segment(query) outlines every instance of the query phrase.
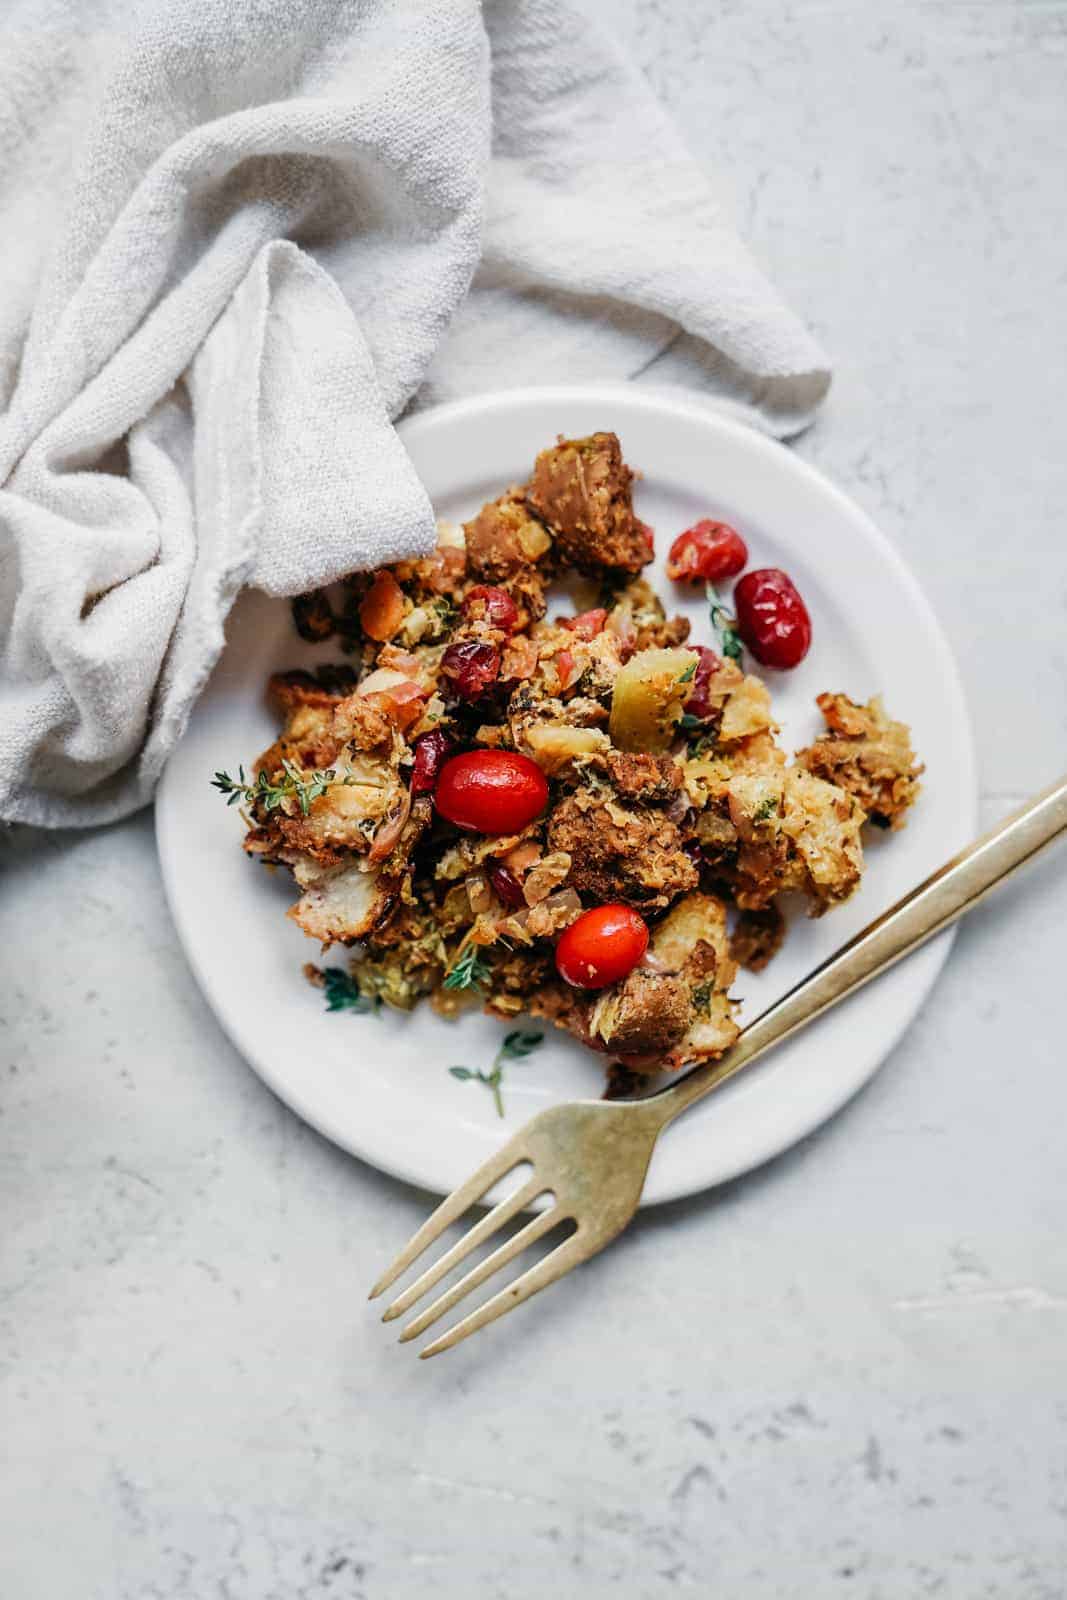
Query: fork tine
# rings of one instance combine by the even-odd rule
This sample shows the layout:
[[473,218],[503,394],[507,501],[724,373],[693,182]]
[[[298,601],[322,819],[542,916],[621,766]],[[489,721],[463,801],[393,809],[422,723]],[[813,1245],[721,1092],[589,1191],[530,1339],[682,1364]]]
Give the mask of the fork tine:
[[423,1252],[449,1225],[460,1217],[519,1162],[527,1158],[521,1130],[498,1152],[481,1166],[470,1178],[445,1199],[417,1231],[395,1260],[374,1285],[368,1297],[372,1300],[384,1292]]
[[474,1249],[525,1208],[544,1188],[542,1181],[535,1175],[491,1210],[411,1284],[383,1313],[382,1321],[390,1321],[400,1316]]
[[475,1288],[495,1273],[563,1219],[560,1208],[554,1206],[540,1213],[464,1276],[460,1281],[435,1300],[405,1327],[400,1337],[402,1343],[416,1337]]
[[[575,1232],[524,1274],[420,1351],[420,1359],[427,1359],[452,1347],[490,1322],[503,1315],[558,1279],[585,1259],[589,1253],[582,1242],[582,1232]],[[535,1221],[540,1222],[546,1213],[538,1216]]]

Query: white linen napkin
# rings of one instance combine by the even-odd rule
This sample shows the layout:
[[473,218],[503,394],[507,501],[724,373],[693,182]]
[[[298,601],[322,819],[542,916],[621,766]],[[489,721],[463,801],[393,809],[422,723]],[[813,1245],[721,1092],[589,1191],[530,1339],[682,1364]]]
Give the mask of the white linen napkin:
[[0,819],[55,825],[109,821],[145,803],[223,644],[225,616],[244,584],[285,595],[429,547],[433,513],[391,424],[407,404],[537,380],[669,375],[680,349],[705,388],[747,401],[780,433],[803,427],[830,383],[823,354],[755,267],[645,84],[567,0],[277,0],[13,0],[0,16]]

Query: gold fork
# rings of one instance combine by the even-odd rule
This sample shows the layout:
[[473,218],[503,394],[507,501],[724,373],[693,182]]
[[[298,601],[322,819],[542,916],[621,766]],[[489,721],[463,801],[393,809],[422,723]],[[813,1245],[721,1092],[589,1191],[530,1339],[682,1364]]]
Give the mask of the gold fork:
[[396,1298],[383,1315],[387,1322],[404,1314],[460,1262],[544,1194],[552,1200],[548,1205],[411,1321],[401,1333],[401,1341],[416,1338],[481,1284],[561,1223],[572,1222],[575,1231],[539,1261],[422,1350],[422,1359],[440,1353],[520,1304],[602,1249],[624,1229],[637,1208],[657,1137],[678,1115],[766,1052],[962,916],[987,893],[1067,828],[1067,781],[1066,777],[960,853],[897,903],[747,1027],[733,1047],[718,1060],[698,1067],[663,1091],[636,1102],[578,1102],[549,1108],[535,1117],[434,1211],[370,1292],[372,1299],[384,1292],[453,1223],[519,1164],[531,1164],[533,1174],[480,1220]]

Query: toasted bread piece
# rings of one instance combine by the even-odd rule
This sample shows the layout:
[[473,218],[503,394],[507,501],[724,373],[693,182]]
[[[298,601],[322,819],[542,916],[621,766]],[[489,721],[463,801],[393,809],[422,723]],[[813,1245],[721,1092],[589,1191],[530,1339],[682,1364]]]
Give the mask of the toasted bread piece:
[[651,545],[633,512],[631,486],[633,474],[623,459],[618,437],[613,433],[596,433],[584,439],[564,440],[539,454],[526,493],[526,505],[553,532],[559,560],[583,571],[613,570],[637,573],[651,558]]
[[512,489],[495,501],[486,504],[472,521],[464,525],[468,569],[477,580],[491,584],[514,577],[548,554],[552,542],[541,521],[532,516],[521,489]]
[[396,902],[397,886],[361,863],[326,869],[316,878],[308,882],[301,899],[287,913],[306,933],[326,946],[336,943],[351,945],[367,937],[385,918]]
[[666,908],[679,894],[696,887],[699,876],[696,866],[683,849],[679,828],[665,813],[615,799],[588,785],[562,800],[548,817],[547,838],[550,849],[566,851],[573,860],[570,883],[592,903],[621,901],[647,911]]
[[846,790],[857,799],[871,821],[887,829],[899,829],[906,822],[906,814],[918,795],[923,767],[916,762],[907,725],[889,719],[879,696],[861,706],[843,694],[823,693],[816,699],[830,730],[825,737],[798,753],[796,762],[810,772]]

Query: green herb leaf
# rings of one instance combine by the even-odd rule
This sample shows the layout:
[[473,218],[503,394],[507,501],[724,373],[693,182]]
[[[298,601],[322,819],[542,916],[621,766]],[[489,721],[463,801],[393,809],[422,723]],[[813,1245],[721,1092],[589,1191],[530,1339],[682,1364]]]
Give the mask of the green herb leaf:
[[776,796],[772,795],[762,800],[753,813],[752,818],[754,823],[764,822],[777,813],[779,808],[779,802]]
[[447,1069],[451,1075],[461,1081],[477,1081],[491,1091],[498,1115],[503,1118],[505,1114],[501,1088],[505,1061],[525,1058],[543,1042],[543,1034],[516,1030],[506,1035],[494,1059],[491,1072],[474,1071],[465,1067],[452,1066]]
[[692,991],[691,1002],[695,1010],[704,1014],[708,1009],[713,991],[713,984],[709,981],[698,986]]
[[528,1055],[543,1042],[543,1035],[539,1033],[515,1031],[506,1036],[501,1047],[499,1054],[503,1059],[520,1059]]
[[722,654],[727,658],[736,662],[740,661],[742,656],[742,646],[736,627],[736,618],[721,602],[713,583],[708,581],[705,586],[711,624],[717,636]]
[[701,728],[705,725],[701,719],[690,713],[684,712],[678,720],[677,727],[683,731],[693,731]]
[[435,627],[433,636],[438,637],[452,629],[459,615],[457,608],[446,598],[442,596],[434,600],[428,608],[433,615]]
[[253,784],[246,782],[243,766],[239,767],[239,780],[234,780],[227,772],[215,772],[211,785],[227,796],[227,804],[232,806],[242,800],[259,805],[268,813],[279,808],[287,797],[295,797],[303,815],[307,817],[312,802],[326,791],[338,778],[334,768],[313,771],[305,776],[292,762],[285,760],[282,764],[283,777],[273,784],[265,772],[260,772]]
[[678,680],[679,684],[685,684],[690,682],[695,678],[697,662],[691,662],[684,672],[680,676]]
[[333,1012],[347,1010],[360,1014],[375,1014],[381,1009],[381,1001],[379,996],[369,997],[363,994],[356,980],[342,968],[324,968],[322,974],[327,1010]]
[[443,986],[450,990],[460,990],[472,987],[477,988],[483,986],[491,974],[491,968],[488,962],[483,959],[477,946],[472,943],[468,945],[444,978]]
[[242,764],[239,768],[239,781],[235,781],[229,774],[223,771],[216,771],[212,780],[212,785],[227,797],[227,805],[231,806],[239,802],[246,795],[247,789],[244,772]]

